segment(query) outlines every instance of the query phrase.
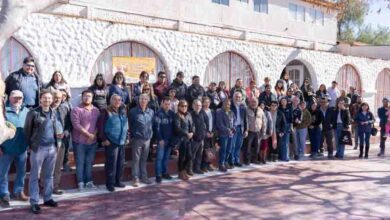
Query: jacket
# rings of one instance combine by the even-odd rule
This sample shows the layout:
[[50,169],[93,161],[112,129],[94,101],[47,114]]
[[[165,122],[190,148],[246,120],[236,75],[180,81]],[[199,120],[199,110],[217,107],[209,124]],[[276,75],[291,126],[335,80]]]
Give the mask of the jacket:
[[385,107],[382,107],[378,108],[378,109],[377,113],[380,120],[380,124],[379,122],[380,127],[383,127],[381,128],[385,127],[388,120],[388,118],[386,114],[387,113],[387,109]]
[[285,133],[287,128],[287,124],[286,117],[282,110],[278,109],[280,110],[277,110],[276,123],[275,127],[276,131],[276,133]]
[[169,109],[166,113],[161,107],[160,110],[156,113],[154,117],[153,128],[154,134],[158,142],[162,140],[166,141],[172,141],[173,137],[173,126],[175,113]]
[[240,104],[239,108],[238,110],[236,106],[233,102],[231,106],[231,111],[233,112],[236,117],[235,116],[234,126],[237,122],[238,118],[238,112],[240,115],[241,125],[242,129],[241,129],[243,133],[246,131],[248,131],[248,119],[247,112],[246,108],[244,104]]
[[8,140],[4,142],[1,146],[2,151],[7,154],[16,155],[18,155],[26,151],[28,144],[23,130],[26,118],[29,111],[27,107],[22,107],[17,114],[11,107],[6,107],[6,112],[5,117],[6,121],[7,121],[13,124],[16,128],[16,132],[14,138]]
[[321,114],[317,108],[315,111],[314,111],[310,109],[309,111],[311,115],[311,121],[310,126],[313,126],[314,128],[321,127],[321,122],[322,124],[321,117],[319,114]]
[[181,118],[179,115],[179,113],[175,114],[174,119],[174,131],[175,139],[174,141],[175,145],[180,146],[183,141],[188,141],[187,135],[189,134],[187,133],[193,133],[195,132],[195,128],[194,123],[193,123],[191,114],[188,111],[184,117],[185,118]]
[[186,98],[187,90],[187,85],[183,82],[180,83],[177,79],[174,79],[170,87],[171,88],[175,89],[176,91],[176,98],[179,100],[185,99]]
[[277,101],[277,98],[275,94],[271,92],[270,94],[265,93],[267,92],[262,92],[259,97],[259,103],[262,103],[262,101],[265,105],[267,110],[269,110],[271,105],[272,101]]
[[122,105],[117,112],[109,109],[104,109],[100,115],[97,125],[98,129],[99,139],[103,142],[107,140],[112,144],[122,146],[126,144],[128,133],[128,117],[127,119],[126,109],[124,105]]
[[330,107],[328,107],[325,112],[325,117],[320,107],[318,110],[318,115],[321,121],[323,131],[330,131],[336,128],[335,110],[334,108]]
[[144,140],[148,140],[152,138],[153,134],[153,120],[154,112],[150,108],[146,108],[144,112],[140,107],[135,107],[129,111],[128,118],[129,120],[130,134],[132,138],[136,138]]
[[120,88],[119,86],[115,85],[111,85],[109,88],[109,92],[107,97],[107,101],[108,105],[110,103],[110,99],[113,94],[115,94],[119,95],[122,99],[122,103],[124,103],[126,105],[130,104],[130,98],[129,93],[127,88]]
[[214,110],[215,110],[219,107],[221,106],[222,102],[220,99],[220,98],[217,92],[216,91],[212,91],[208,90],[206,93],[206,96],[210,98],[210,108]]
[[248,107],[247,111],[248,119],[248,131],[253,132],[261,133],[265,132],[266,118],[266,117],[263,110],[259,107],[253,109],[249,107]]
[[[35,152],[37,152],[42,137],[44,132],[44,125],[45,117],[43,116],[43,112],[42,107],[38,107],[28,112],[24,127],[24,131],[26,138],[27,142],[31,149]],[[58,129],[57,127],[57,120],[58,120],[56,111],[50,108],[51,118],[53,122],[54,130],[55,134]],[[57,139],[55,135],[54,136],[55,142],[57,142]],[[57,146],[57,144],[54,145]]]
[[287,105],[287,106],[288,107],[284,108],[279,107],[279,110],[283,113],[287,124],[292,124],[293,122],[293,109],[291,105]]
[[197,99],[201,99],[205,94],[205,92],[204,88],[200,85],[193,84],[187,88],[187,99],[191,105],[193,101]]
[[[348,109],[343,109],[345,110],[341,110],[340,113],[342,115],[340,115],[343,126],[344,129],[348,129],[351,122],[351,120],[350,113]],[[335,123],[335,128],[337,125],[337,119],[339,112],[339,111],[337,108],[335,111],[335,117],[334,115]]]
[[301,116],[301,121],[300,123],[296,125],[296,129],[303,129],[308,128],[312,121],[311,117],[311,113],[306,109],[302,110],[304,111],[301,110],[302,118]]
[[[212,117],[212,128],[211,132],[214,132],[216,129],[216,112],[210,108],[211,113]],[[206,129],[208,133],[210,130],[210,126],[209,119],[207,114],[204,110],[203,108],[201,111],[201,112],[204,116],[206,124]]]
[[216,113],[216,129],[220,137],[227,137],[232,133],[234,132],[234,126],[235,116],[233,112],[232,111],[226,112],[222,109],[218,109]]
[[[358,132],[371,132],[373,124],[374,124],[375,120],[375,119],[372,113],[370,112],[365,113],[367,114],[363,114],[363,112],[359,112],[355,117],[355,121],[358,125]],[[363,124],[365,125],[360,124],[363,122],[368,122],[368,124]]]
[[205,139],[207,130],[204,114],[200,112],[198,113],[197,113],[194,111],[192,111],[191,113],[193,124],[194,122],[195,131],[193,136],[193,140],[199,142],[204,140]]

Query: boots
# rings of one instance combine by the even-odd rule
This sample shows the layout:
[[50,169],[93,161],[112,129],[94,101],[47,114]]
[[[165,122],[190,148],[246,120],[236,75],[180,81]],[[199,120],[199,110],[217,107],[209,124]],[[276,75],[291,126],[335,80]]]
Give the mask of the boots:
[[363,158],[368,159],[369,146],[367,145],[365,149],[365,157]]
[[187,176],[187,174],[185,170],[183,170],[179,172],[178,177],[178,178],[182,180],[186,181],[190,178]]
[[360,150],[359,148],[360,151],[359,158],[363,158],[363,145],[360,145]]

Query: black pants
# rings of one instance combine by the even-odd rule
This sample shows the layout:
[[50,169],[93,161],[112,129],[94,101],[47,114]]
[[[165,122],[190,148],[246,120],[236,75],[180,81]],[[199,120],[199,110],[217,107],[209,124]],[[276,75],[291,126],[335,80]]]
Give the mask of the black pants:
[[325,140],[327,145],[328,156],[333,156],[334,144],[334,133],[335,133],[334,129],[330,129],[330,130],[323,131],[322,136],[322,144]]
[[202,159],[201,168],[208,168],[210,166],[210,162],[206,162],[205,159],[206,157],[205,152],[206,154],[206,149],[210,149],[214,146],[213,142],[213,138],[208,138],[206,137],[204,141],[203,148],[203,152]]
[[259,152],[260,142],[259,138],[260,138],[259,132],[253,132],[249,131],[246,139],[247,143],[245,150],[245,156],[244,161],[247,163],[253,162],[257,161]]
[[125,148],[122,144],[121,146],[112,144],[110,146],[106,146],[105,149],[105,157],[106,159],[105,164],[106,182],[106,186],[113,186],[121,182],[121,180],[124,168],[125,156]]
[[63,163],[63,166],[66,166],[68,164],[69,160],[68,158],[69,152],[70,136],[67,137],[62,139],[63,144],[65,148]]
[[184,139],[180,141],[179,148],[178,168],[178,170],[179,172],[187,169],[191,163],[192,154],[191,147],[191,141],[186,138],[182,138]]
[[199,171],[200,169],[201,164],[202,160],[203,152],[203,141],[192,141],[191,149],[192,151],[192,158],[189,169],[190,168],[191,168],[196,171]]
[[386,133],[385,126],[382,126],[380,130],[380,136],[381,134],[380,141],[380,153],[383,154],[385,153],[385,143],[387,138],[386,135],[387,135]]
[[282,140],[279,140],[279,135],[277,135],[277,142],[275,150],[273,147],[273,143],[272,143],[273,141],[271,136],[268,140],[269,152],[270,159],[272,159],[272,157],[277,158],[278,158],[279,154],[279,146],[281,142],[280,141]]

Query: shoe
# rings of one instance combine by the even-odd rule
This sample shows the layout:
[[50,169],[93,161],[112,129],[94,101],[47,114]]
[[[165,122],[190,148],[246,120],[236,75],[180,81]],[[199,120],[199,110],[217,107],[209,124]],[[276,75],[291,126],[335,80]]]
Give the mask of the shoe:
[[106,186],[106,189],[110,192],[114,192],[115,190],[116,189],[112,186]]
[[368,159],[368,155],[366,154],[364,157],[364,159]]
[[232,164],[227,163],[226,165],[225,165],[227,169],[234,169],[234,165]]
[[31,210],[33,213],[34,214],[40,214],[41,213],[41,209],[39,205],[37,204],[33,204],[35,205],[31,205]]
[[333,158],[334,160],[334,156],[332,155],[328,155],[328,159],[332,160]]
[[164,179],[170,180],[174,178],[167,173],[165,174],[163,174],[162,177]]
[[357,150],[359,148],[356,146],[352,149]]
[[293,157],[295,158],[293,159],[298,161],[300,159],[298,155],[296,155]]
[[206,173],[210,171],[206,168],[208,167],[204,167],[200,170],[204,173]]
[[0,206],[4,208],[6,208],[10,207],[10,198],[9,196],[5,196],[1,198],[0,199]]
[[208,172],[212,172],[216,170],[210,165],[211,166],[209,166],[206,168]]
[[91,180],[90,182],[86,183],[86,188],[89,189],[97,189],[97,188],[93,183]]
[[221,172],[227,172],[227,168],[225,166],[221,165],[221,167],[220,165],[218,170]]
[[266,160],[262,160],[261,162],[262,164],[266,164],[267,163]]
[[[215,170],[217,170],[217,167],[213,166],[215,165],[210,164],[208,168],[210,168],[214,171]],[[211,169],[209,169],[209,170],[210,170]]]
[[58,207],[58,203],[56,202],[52,199],[49,200],[44,202],[43,204],[44,206],[53,207]]
[[250,162],[244,162],[245,167],[246,166],[249,166],[250,164]]
[[237,167],[242,167],[243,165],[242,164],[238,162],[239,163],[234,163],[234,166]]
[[359,158],[363,158],[363,155],[361,154],[360,153]]
[[118,184],[117,182],[114,186],[114,187],[121,188],[125,188],[126,186],[124,183],[120,182]]
[[79,191],[83,191],[85,188],[84,183],[83,182],[79,182],[78,185],[78,189]]
[[139,183],[139,179],[134,179],[132,182],[132,186],[134,187],[138,187],[140,182]]
[[189,178],[187,175],[185,170],[181,171],[180,171],[178,175],[178,178],[182,180],[187,181]]
[[160,176],[156,176],[156,181],[155,179],[156,183],[161,183],[162,181],[162,177]]
[[194,173],[197,174],[204,174],[204,172],[199,169],[200,170],[195,170]]
[[63,171],[66,172],[70,172],[74,170],[67,164],[63,166]]
[[147,178],[143,178],[142,180],[141,178],[141,182],[148,185],[153,183],[152,182],[151,180]]
[[190,176],[193,176],[194,174],[192,170],[188,170],[187,172],[186,170],[186,174]]
[[385,155],[381,152],[376,155],[379,157],[381,157]]
[[65,192],[62,190],[58,189],[54,189],[53,192],[53,194],[57,195],[61,195]]
[[15,200],[20,201],[28,201],[28,197],[23,193],[25,192],[21,192],[14,195]]

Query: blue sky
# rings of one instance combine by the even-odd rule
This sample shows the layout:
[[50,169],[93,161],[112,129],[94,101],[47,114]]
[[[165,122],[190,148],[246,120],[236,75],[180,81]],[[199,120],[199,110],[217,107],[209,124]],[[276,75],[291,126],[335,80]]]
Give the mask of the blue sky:
[[[386,7],[390,2],[383,0],[372,0],[372,3],[370,3],[370,11],[366,17],[365,19],[365,23],[368,24],[372,24],[373,27],[377,27],[378,25],[390,27],[390,9]],[[376,12],[380,9],[382,9],[381,10],[380,14]]]

